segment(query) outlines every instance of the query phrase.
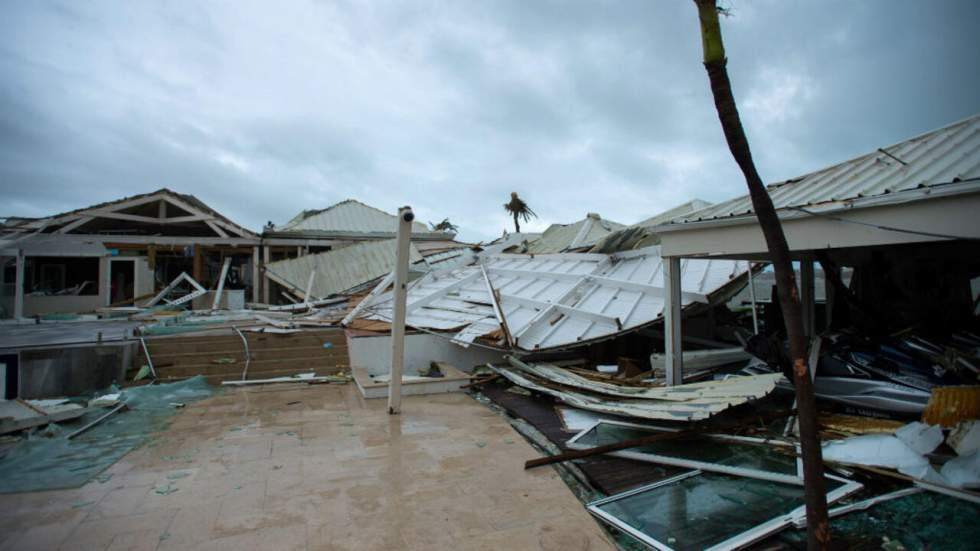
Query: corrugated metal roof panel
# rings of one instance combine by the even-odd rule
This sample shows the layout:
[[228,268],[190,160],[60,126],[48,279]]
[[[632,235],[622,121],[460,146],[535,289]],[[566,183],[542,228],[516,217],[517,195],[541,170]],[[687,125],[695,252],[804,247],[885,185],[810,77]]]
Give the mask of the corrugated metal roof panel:
[[[518,347],[527,350],[559,348],[605,337],[652,322],[661,316],[664,304],[663,271],[659,247],[648,248],[612,255],[570,253],[545,255],[501,255],[484,257],[484,265],[491,284],[500,296],[500,304],[510,332],[516,338]],[[466,325],[456,340],[464,342],[498,329],[490,296],[480,266],[476,265],[449,271],[432,272],[414,283],[408,294],[408,326],[435,329],[452,329]],[[747,270],[748,262],[711,259],[688,259],[681,262],[684,305],[689,305],[720,289]],[[390,291],[365,310],[365,317],[387,321],[392,317]]]
[[[310,272],[316,268],[312,295],[320,298],[341,292],[390,273],[395,266],[395,240],[385,240],[361,243],[325,252],[269,263],[266,268],[271,278],[284,285],[305,292]],[[421,256],[412,244],[409,257],[413,263],[423,260]]]
[[603,237],[615,231],[625,228],[625,225],[603,219],[596,214],[591,213],[584,219],[568,225],[553,224],[536,240],[530,242],[526,253],[533,254],[546,254],[563,252],[573,248],[577,249],[590,247]]
[[[790,180],[769,185],[768,190],[776,209],[798,208],[888,194],[980,178],[980,114],[970,118],[848,161]],[[729,218],[754,213],[749,195],[745,195],[698,211],[672,222],[679,223]]]
[[[276,228],[276,232],[295,232],[312,231],[358,233],[394,233],[397,228],[397,217],[381,210],[352,199],[348,199],[319,211],[305,211],[296,216],[286,225]],[[431,233],[425,224],[415,220],[413,224],[413,233]]]
[[710,202],[699,199],[694,199],[689,201],[634,224],[629,227],[650,227],[665,223],[680,217],[684,217],[689,214],[713,205]]

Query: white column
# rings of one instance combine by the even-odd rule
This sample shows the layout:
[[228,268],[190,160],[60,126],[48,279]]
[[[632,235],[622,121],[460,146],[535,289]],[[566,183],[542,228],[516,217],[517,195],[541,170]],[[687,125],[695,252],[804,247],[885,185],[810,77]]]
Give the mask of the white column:
[[399,209],[396,248],[396,260],[394,286],[394,307],[392,327],[392,347],[388,408],[389,414],[396,414],[400,413],[402,371],[404,360],[404,346],[408,273],[411,226],[414,216],[412,209],[406,206]]
[[24,283],[25,276],[24,272],[25,264],[25,259],[23,250],[18,249],[16,259],[15,295],[14,302],[14,319],[21,319],[24,315]]
[[[270,305],[271,281],[267,275],[263,275],[263,302]],[[270,246],[264,246],[264,261],[263,266],[267,267],[271,260]]]
[[803,317],[803,324],[804,334],[809,338],[813,336],[815,331],[815,303],[814,290],[815,288],[813,259],[805,256],[800,262],[800,277],[801,293],[800,298]]
[[749,261],[748,282],[752,312],[753,334],[759,334],[757,311],[757,305],[753,277],[753,263]]
[[252,302],[258,303],[260,299],[260,272],[259,268],[260,262],[260,248],[256,246],[253,247],[252,270]]
[[664,313],[665,335],[665,368],[668,387],[683,383],[683,361],[681,339],[681,269],[679,257],[669,257],[664,259],[665,263],[664,283],[666,287]]

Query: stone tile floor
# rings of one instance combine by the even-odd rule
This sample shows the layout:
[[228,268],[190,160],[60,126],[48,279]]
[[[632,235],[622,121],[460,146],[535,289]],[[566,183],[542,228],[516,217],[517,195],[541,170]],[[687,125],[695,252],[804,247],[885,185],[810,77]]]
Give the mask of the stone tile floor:
[[387,416],[385,400],[365,401],[352,385],[281,385],[237,389],[189,406],[178,414],[170,428],[79,489],[0,495],[0,550],[17,549],[111,550],[132,549],[326,550],[421,549],[556,550],[615,549],[609,539],[551,467],[524,472],[523,462],[537,453],[500,417],[465,394],[405,397],[401,416]]

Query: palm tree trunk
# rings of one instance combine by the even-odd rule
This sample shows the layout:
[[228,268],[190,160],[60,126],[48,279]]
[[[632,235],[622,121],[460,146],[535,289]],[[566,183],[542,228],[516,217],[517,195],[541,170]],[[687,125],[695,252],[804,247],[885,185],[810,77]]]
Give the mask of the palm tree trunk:
[[744,176],[761,229],[765,237],[774,268],[778,294],[784,317],[792,362],[798,410],[800,438],[804,476],[809,549],[827,549],[831,541],[824,484],[822,456],[817,424],[814,392],[806,360],[806,343],[803,331],[802,312],[788,245],[771,199],[755,167],[750,148],[740,120],[728,75],[716,0],[694,0],[698,8],[704,54],[704,64],[708,74],[715,105],[730,151]]
[[515,233],[520,233],[520,229],[518,217],[518,213],[516,211],[513,215],[514,222],[515,226]]

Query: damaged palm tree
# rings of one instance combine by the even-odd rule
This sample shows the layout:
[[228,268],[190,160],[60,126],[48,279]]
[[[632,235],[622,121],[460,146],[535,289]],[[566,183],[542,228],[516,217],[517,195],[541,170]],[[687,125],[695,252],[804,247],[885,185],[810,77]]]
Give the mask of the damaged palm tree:
[[437,224],[429,222],[430,227],[433,231],[437,231],[451,233],[455,234],[458,233],[458,226],[450,222],[450,221],[447,217]]
[[519,219],[528,222],[533,217],[537,217],[536,213],[520,198],[516,192],[511,192],[511,198],[509,202],[503,205],[505,210],[511,214],[513,218],[515,226],[515,233],[520,233]]
[[765,238],[774,270],[780,304],[783,311],[793,369],[799,419],[799,430],[804,476],[809,549],[827,549],[830,543],[830,533],[824,485],[822,458],[817,424],[814,391],[806,360],[806,344],[803,329],[801,305],[787,242],[772,201],[755,167],[748,142],[740,120],[726,68],[727,64],[719,21],[719,9],[715,0],[694,0],[698,8],[703,49],[703,59],[709,78],[715,105],[730,151],[744,176],[758,221]]

